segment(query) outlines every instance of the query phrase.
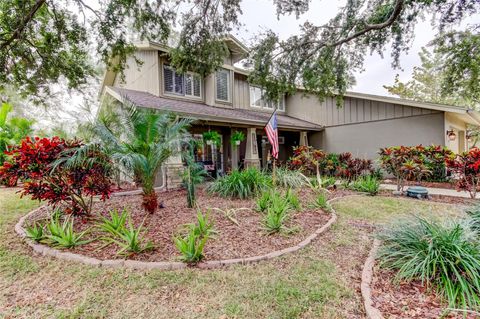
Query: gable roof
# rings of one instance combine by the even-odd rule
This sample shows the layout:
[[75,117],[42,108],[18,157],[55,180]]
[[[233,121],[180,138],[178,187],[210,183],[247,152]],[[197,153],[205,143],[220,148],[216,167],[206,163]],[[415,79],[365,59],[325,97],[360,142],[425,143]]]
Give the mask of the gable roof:
[[[128,100],[138,106],[146,108],[152,108],[176,113],[197,119],[209,121],[260,126],[265,126],[272,113],[261,112],[252,110],[218,107],[210,106],[200,102],[194,102],[185,100],[172,99],[161,97],[145,92],[114,87],[107,87],[105,92],[121,102]],[[308,130],[321,130],[322,126],[282,114],[277,113],[278,126],[283,129]]]

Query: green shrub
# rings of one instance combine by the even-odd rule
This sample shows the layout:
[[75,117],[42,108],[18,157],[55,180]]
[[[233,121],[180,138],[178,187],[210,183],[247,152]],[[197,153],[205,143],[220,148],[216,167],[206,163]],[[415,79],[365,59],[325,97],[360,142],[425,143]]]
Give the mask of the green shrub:
[[78,233],[73,230],[73,219],[67,217],[62,223],[59,218],[52,218],[46,226],[48,232],[45,237],[46,242],[51,245],[62,248],[71,248],[88,243],[90,240],[81,240],[88,231],[85,231]]
[[320,193],[318,193],[313,203],[311,203],[310,207],[312,208],[316,208],[330,210],[330,207],[328,203],[328,199],[326,194],[322,192]]
[[291,231],[285,225],[285,223],[288,219],[290,210],[295,209],[295,207],[299,207],[300,204],[297,196],[289,190],[283,197],[281,193],[274,190],[272,190],[267,198],[266,203],[266,208],[262,211],[266,212],[262,220],[262,224],[264,229],[270,234],[276,233],[282,231]]
[[369,175],[365,176],[362,176],[355,180],[350,186],[350,188],[356,191],[368,193],[368,194],[373,196],[377,194],[379,190],[380,186],[380,182],[374,177]]
[[456,222],[445,224],[430,222],[424,219],[419,218],[413,222],[403,222],[380,235],[383,245],[379,252],[380,265],[384,268],[397,271],[396,280],[419,280],[436,288],[438,294],[447,299],[450,307],[459,307],[475,309],[479,309],[480,305],[480,250],[477,242],[473,240],[472,232],[468,224]]
[[100,223],[97,224],[97,228],[102,231],[108,233],[112,235],[117,236],[123,232],[124,232],[127,218],[129,216],[125,208],[120,215],[116,209],[109,212],[110,218],[102,217]]
[[137,229],[133,224],[132,220],[130,219],[127,227],[123,227],[114,237],[109,239],[111,241],[119,245],[121,247],[117,252],[118,255],[128,255],[141,253],[145,251],[153,249],[154,247],[153,243],[149,241],[145,243],[145,240],[142,236],[143,226],[143,222]]
[[236,170],[227,175],[216,180],[208,187],[208,191],[223,197],[235,198],[239,198],[243,199],[253,197],[268,189],[272,185],[271,177],[255,168],[248,168],[248,169],[241,171]]
[[204,216],[201,212],[198,212],[197,217],[197,224],[186,224],[187,233],[182,236],[182,235],[174,237],[174,243],[176,247],[182,255],[181,259],[185,262],[190,263],[196,263],[200,261],[204,258],[203,252],[205,245],[207,241],[215,232],[213,228],[213,223],[208,222],[208,216]]
[[323,177],[321,180],[321,184],[322,188],[327,188],[332,186],[335,185],[336,181],[335,177]]
[[282,187],[287,188],[300,188],[306,185],[307,182],[304,175],[299,171],[295,170],[291,170],[285,167],[280,167],[275,170],[275,184]]
[[268,207],[270,204],[271,200],[272,192],[263,192],[261,196],[257,199],[256,203],[257,211],[261,212],[265,212]]
[[36,242],[39,242],[45,238],[45,236],[44,227],[41,225],[35,222],[33,225],[27,225],[25,230],[27,238],[29,238]]

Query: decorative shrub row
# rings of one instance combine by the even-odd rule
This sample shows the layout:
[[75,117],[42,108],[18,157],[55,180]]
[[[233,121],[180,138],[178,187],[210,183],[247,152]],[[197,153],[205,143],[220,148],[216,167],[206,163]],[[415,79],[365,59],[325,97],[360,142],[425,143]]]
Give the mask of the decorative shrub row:
[[453,153],[448,148],[437,145],[425,146],[419,145],[417,146],[399,146],[383,148],[379,151],[381,167],[388,173],[393,175],[397,180],[397,184],[398,190],[402,190],[404,185],[405,180],[421,181],[421,180],[441,182],[446,180],[447,173],[446,168],[446,159],[452,157]]
[[363,175],[374,173],[372,162],[371,160],[352,157],[352,154],[347,152],[339,154],[332,153],[328,154],[322,151],[309,146],[300,146],[294,148],[294,155],[290,159],[288,163],[288,168],[295,170],[301,170],[304,174],[311,175],[334,176],[350,180],[354,180]]

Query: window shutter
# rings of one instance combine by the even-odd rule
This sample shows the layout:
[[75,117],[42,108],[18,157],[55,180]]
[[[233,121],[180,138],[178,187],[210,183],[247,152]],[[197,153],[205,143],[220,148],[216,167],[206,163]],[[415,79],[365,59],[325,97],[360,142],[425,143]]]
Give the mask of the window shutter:
[[197,97],[201,97],[201,80],[200,76],[193,76],[193,95]]
[[175,84],[175,93],[178,94],[182,95],[185,93],[184,90],[184,78],[183,74],[179,74],[175,72],[174,76]]
[[192,89],[192,75],[190,74],[186,74],[185,77],[185,95],[192,95],[193,90]]
[[229,101],[229,78],[230,72],[226,70],[220,70],[216,72],[216,96],[217,100],[225,101]]
[[164,91],[167,92],[173,93],[174,91],[174,79],[173,81],[174,72],[170,67],[166,66],[164,66]]

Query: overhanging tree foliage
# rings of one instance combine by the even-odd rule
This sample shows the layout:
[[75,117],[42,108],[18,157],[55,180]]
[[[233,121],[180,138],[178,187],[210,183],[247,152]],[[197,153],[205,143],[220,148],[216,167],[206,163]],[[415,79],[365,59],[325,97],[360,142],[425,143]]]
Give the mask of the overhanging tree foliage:
[[[79,88],[94,73],[89,53],[90,48],[109,67],[119,71],[124,70],[126,57],[134,51],[133,39],[166,42],[175,24],[180,30],[177,44],[171,53],[174,66],[184,71],[188,69],[203,74],[210,73],[221,64],[227,50],[222,40],[226,34],[239,25],[240,6],[241,0],[204,1],[194,0],[161,1],[157,0],[102,0],[97,7],[92,7],[82,0],[5,0],[0,3],[0,87],[6,83],[15,84],[23,94],[48,94],[48,84],[66,81],[71,88]],[[371,52],[383,53],[386,48],[392,46],[393,67],[400,67],[400,53],[408,50],[421,20],[432,13],[434,26],[438,33],[436,45],[445,58],[446,72],[442,90],[452,92],[465,83],[464,78],[468,78],[469,91],[479,88],[478,73],[479,55],[478,24],[470,25],[467,30],[453,31],[452,27],[479,11],[479,0],[347,0],[346,4],[332,20],[322,26],[306,22],[299,33],[283,41],[271,30],[258,37],[252,49],[249,62],[254,68],[249,80],[265,88],[269,99],[278,99],[279,93],[292,91],[299,85],[320,97],[342,95],[353,81],[353,72],[363,69],[365,56]],[[277,15],[294,14],[298,16],[308,11],[311,0],[273,0],[277,8]]]
[[[95,7],[85,0],[5,0],[0,2],[0,90],[4,85],[13,84],[24,96],[33,95],[39,99],[49,95],[50,85],[54,83],[66,83],[68,87],[77,89],[86,84],[89,77],[95,75],[95,69],[91,59],[91,51],[96,52],[94,56],[116,71],[123,71],[127,56],[134,52],[134,40],[148,40],[166,42],[172,31],[172,27],[177,21],[182,29],[179,38],[179,45],[175,52],[175,62],[181,66],[198,68],[198,64],[192,64],[193,57],[201,57],[203,63],[200,69],[201,73],[209,72],[221,63],[226,52],[225,46],[221,40],[238,22],[237,15],[240,11],[239,0],[212,1],[106,0],[99,1]],[[186,7],[179,11],[179,5],[186,2]]]
[[[450,27],[455,26],[469,16],[478,12],[480,4],[477,0],[458,1],[454,0],[348,0],[346,6],[332,19],[324,25],[317,25],[307,22],[303,25],[299,34],[282,40],[272,31],[266,31],[252,50],[250,61],[254,68],[249,80],[261,85],[267,89],[267,96],[272,99],[276,99],[281,91],[292,91],[300,84],[307,92],[315,94],[321,98],[328,96],[338,96],[341,103],[341,96],[350,85],[353,72],[363,69],[366,54],[376,52],[382,55],[386,48],[390,46],[392,54],[392,66],[396,68],[400,67],[400,54],[408,50],[416,33],[418,24],[426,15],[433,14],[432,22],[437,32],[439,50],[445,57],[445,63],[453,63],[446,71],[446,80],[442,86],[445,91],[454,91],[456,87],[463,85],[462,76],[468,74],[472,79],[468,84],[479,89],[478,66],[480,56],[478,42],[478,25],[470,26],[469,32],[452,31]],[[293,1],[275,0],[278,15],[294,13],[298,16],[308,11],[310,0]]]

